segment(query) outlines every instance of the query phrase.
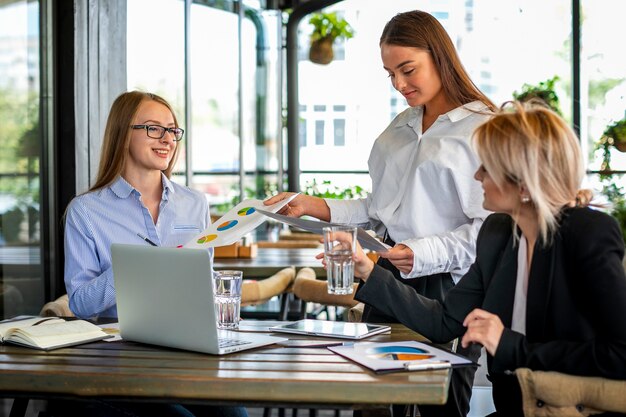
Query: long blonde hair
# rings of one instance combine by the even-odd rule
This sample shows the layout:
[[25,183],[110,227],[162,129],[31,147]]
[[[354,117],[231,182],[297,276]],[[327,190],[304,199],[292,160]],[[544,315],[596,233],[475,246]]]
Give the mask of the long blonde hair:
[[473,136],[477,152],[485,168],[497,186],[501,189],[507,182],[526,187],[537,215],[541,240],[547,244],[558,226],[559,214],[564,206],[576,204],[586,206],[591,197],[588,190],[578,191],[585,172],[581,149],[575,133],[559,115],[546,107],[535,102],[524,103],[510,102],[505,104],[499,113],[476,129]]
[[[94,191],[108,186],[123,172],[129,153],[131,134],[130,124],[132,124],[142,102],[150,100],[155,101],[167,107],[174,118],[175,127],[179,127],[176,116],[170,104],[163,98],[155,94],[138,91],[131,91],[119,95],[111,106],[104,134],[98,173],[96,180],[88,191]],[[163,173],[169,178],[176,162],[178,154],[178,146],[176,146],[171,160],[167,168]]]
[[397,14],[384,27],[380,40],[379,45],[383,44],[417,48],[429,51],[432,56],[434,64],[441,79],[444,95],[457,107],[477,100],[488,106],[490,110],[495,111],[496,106],[472,81],[462,64],[452,41],[440,22],[431,15],[422,11],[416,10]]

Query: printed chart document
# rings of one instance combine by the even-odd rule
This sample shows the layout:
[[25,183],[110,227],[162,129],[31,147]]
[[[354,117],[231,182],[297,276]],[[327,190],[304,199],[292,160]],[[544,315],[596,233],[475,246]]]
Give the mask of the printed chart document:
[[83,320],[73,320],[67,321],[61,318],[49,318],[38,317],[20,320],[13,320],[0,322],[0,341],[3,343],[10,343],[41,350],[49,350],[101,340],[110,337],[110,336],[99,327],[93,324]]
[[[263,209],[258,209],[259,212],[267,216],[286,224],[321,235],[324,227],[342,225],[335,223],[331,223],[319,220],[309,220],[300,218],[296,218],[283,215]],[[385,252],[391,247],[383,243],[378,240],[361,228],[358,228],[357,234],[357,238],[362,247],[377,252]]]
[[253,230],[267,220],[266,216],[260,213],[259,209],[272,213],[278,211],[299,194],[295,194],[289,198],[269,206],[264,205],[262,200],[254,199],[247,199],[241,202],[202,232],[183,245],[186,248],[204,248],[224,246],[234,243]]
[[443,369],[459,366],[476,365],[471,360],[424,343],[413,341],[388,342],[387,343],[365,342],[356,343],[351,346],[332,346],[327,349],[362,365],[378,373]]

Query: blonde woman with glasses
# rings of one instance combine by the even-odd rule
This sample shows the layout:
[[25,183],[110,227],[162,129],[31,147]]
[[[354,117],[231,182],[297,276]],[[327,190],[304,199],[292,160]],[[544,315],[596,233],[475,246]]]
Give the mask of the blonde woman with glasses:
[[478,128],[474,134],[474,143],[482,163],[474,176],[483,185],[485,209],[496,212],[485,220],[478,236],[476,261],[456,286],[448,292],[444,302],[426,298],[398,283],[388,271],[374,264],[360,251],[356,256],[355,274],[362,279],[355,298],[398,318],[402,323],[438,343],[462,337],[462,346],[477,344],[484,346],[488,354],[488,367],[497,415],[508,416],[522,415],[521,395],[514,371],[521,367],[584,376],[595,376],[626,380],[626,325],[621,318],[626,317],[626,278],[622,264],[624,243],[618,224],[610,215],[587,207],[591,194],[578,188],[585,173],[578,139],[563,119],[545,107],[514,104]]

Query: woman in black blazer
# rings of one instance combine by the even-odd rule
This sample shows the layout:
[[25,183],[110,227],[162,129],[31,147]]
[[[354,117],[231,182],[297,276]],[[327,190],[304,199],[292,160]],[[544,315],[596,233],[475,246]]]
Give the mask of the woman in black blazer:
[[400,283],[386,270],[372,263],[360,250],[355,257],[355,275],[363,279],[354,298],[373,306],[440,344],[461,336],[463,347],[475,342],[484,345],[488,354],[488,365],[497,415],[522,415],[520,390],[513,372],[520,367],[586,376],[599,376],[614,379],[626,379],[626,278],[622,264],[624,244],[617,222],[608,215],[586,207],[591,195],[588,191],[577,191],[584,172],[580,148],[575,134],[559,116],[544,107],[516,104],[513,110],[504,110],[476,130],[473,138],[483,164],[474,175],[484,189],[484,208],[496,212],[485,220],[478,237],[476,261],[469,271],[449,293],[443,303],[423,297]]

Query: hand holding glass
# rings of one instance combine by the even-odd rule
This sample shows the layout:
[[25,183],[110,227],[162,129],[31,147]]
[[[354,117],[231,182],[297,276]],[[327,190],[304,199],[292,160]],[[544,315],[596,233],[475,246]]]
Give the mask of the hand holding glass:
[[217,325],[219,329],[237,329],[239,325],[241,298],[242,282],[243,272],[231,270],[214,271],[213,278],[214,300]]
[[353,255],[356,249],[357,235],[357,228],[349,226],[332,226],[323,228],[324,244],[324,255],[327,267],[328,287],[328,293],[342,295],[353,293],[354,269]]

